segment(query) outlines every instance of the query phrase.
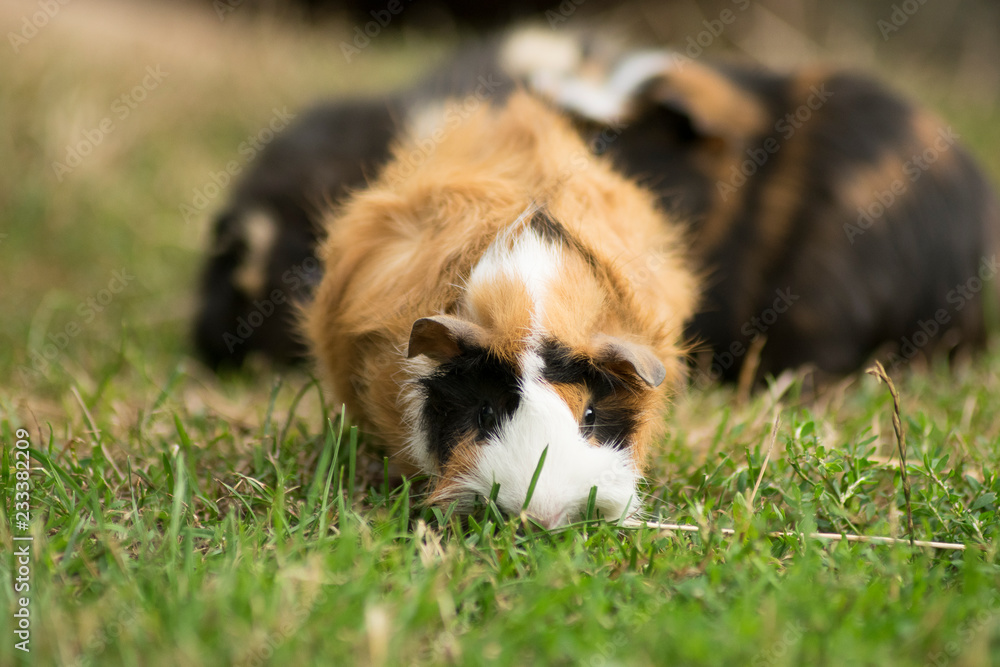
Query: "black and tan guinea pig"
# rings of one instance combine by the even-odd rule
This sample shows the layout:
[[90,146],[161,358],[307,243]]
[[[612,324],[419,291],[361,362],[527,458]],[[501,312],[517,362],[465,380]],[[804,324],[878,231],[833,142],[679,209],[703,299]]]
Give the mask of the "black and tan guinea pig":
[[294,333],[294,304],[308,299],[321,277],[321,267],[315,253],[321,235],[319,221],[332,203],[342,198],[350,188],[364,186],[366,172],[382,164],[388,156],[388,145],[396,130],[392,107],[383,100],[330,102],[312,108],[263,149],[234,190],[225,209],[215,219],[208,257],[202,274],[199,311],[196,317],[194,337],[199,356],[211,367],[238,366],[255,351],[287,364],[304,359],[305,345]]
[[592,488],[596,487],[596,508],[609,520],[629,516],[640,508],[636,488],[650,446],[662,425],[667,399],[683,377],[683,327],[695,308],[696,280],[687,267],[680,230],[658,211],[653,195],[614,171],[605,159],[593,157],[568,120],[521,91],[500,108],[486,104],[448,126],[418,166],[410,160],[425,139],[417,135],[401,141],[376,181],[352,196],[328,223],[329,235],[322,248],[325,275],[305,315],[307,336],[334,398],[398,459],[432,477],[431,502],[467,509],[499,483],[498,505],[506,512],[519,513],[544,450],[545,459],[526,512],[548,528],[571,522],[586,508]]
[[758,376],[809,363],[828,376],[851,372],[879,350],[888,366],[961,343],[979,343],[984,337],[982,285],[995,275],[1000,208],[982,171],[960,144],[960,136],[946,123],[906,101],[865,75],[814,68],[783,74],[737,64],[706,64],[666,51],[628,53],[607,68],[536,81],[536,89],[560,107],[589,123],[598,149],[610,154],[622,169],[658,193],[665,208],[689,223],[694,252],[707,278],[703,303],[688,332],[709,347],[702,368],[714,378],[735,379],[754,344],[760,347]]

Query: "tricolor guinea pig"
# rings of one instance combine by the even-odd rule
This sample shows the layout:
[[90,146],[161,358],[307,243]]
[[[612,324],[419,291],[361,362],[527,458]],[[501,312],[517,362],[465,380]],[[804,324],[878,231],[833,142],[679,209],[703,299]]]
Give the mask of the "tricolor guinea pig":
[[499,483],[498,505],[507,513],[520,513],[543,451],[548,451],[526,512],[547,527],[569,523],[583,511],[595,486],[597,509],[609,520],[628,516],[638,509],[637,485],[649,447],[664,424],[666,400],[683,375],[682,334],[696,300],[696,280],[686,266],[684,242],[676,226],[658,212],[653,196],[593,157],[567,120],[526,94],[515,93],[502,108],[486,105],[447,130],[416,169],[408,158],[423,140],[415,137],[399,142],[388,165],[368,188],[353,195],[328,223],[329,236],[322,248],[325,275],[303,319],[306,335],[337,401],[401,461],[433,478],[432,502],[467,509]]
[[588,126],[597,148],[611,155],[620,168],[657,192],[665,209],[689,223],[692,248],[707,276],[703,305],[689,327],[689,336],[706,344],[710,359],[704,368],[715,378],[735,379],[753,347],[761,344],[758,376],[809,363],[828,376],[852,372],[881,348],[888,363],[984,339],[982,291],[966,288],[995,273],[1000,208],[983,172],[960,144],[960,136],[947,123],[908,102],[867,75],[813,68],[782,74],[747,65],[696,62],[666,50],[627,53],[612,64],[534,80],[536,90]]

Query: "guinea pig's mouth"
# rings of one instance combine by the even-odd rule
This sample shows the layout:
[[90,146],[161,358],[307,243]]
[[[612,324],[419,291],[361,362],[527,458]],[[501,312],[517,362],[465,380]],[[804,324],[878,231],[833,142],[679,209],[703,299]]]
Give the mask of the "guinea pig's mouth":
[[[578,522],[603,521],[618,524],[641,515],[642,505],[636,488],[638,480],[633,470],[622,470],[620,474],[629,476],[629,484],[606,485],[603,493],[599,485],[592,485],[587,493],[566,496],[562,493],[567,487],[534,488],[531,494],[505,490],[503,484],[494,481],[486,484],[484,478],[471,475],[449,480],[439,479],[428,500],[430,505],[451,506],[460,514],[476,514],[491,507],[507,519],[521,517],[535,526],[550,530],[568,526]],[[604,471],[610,476],[612,471]]]
[[[604,522],[621,525],[642,516],[641,506],[634,502],[626,511],[619,515],[608,514],[595,507],[591,508],[580,507],[568,508],[553,514],[540,516],[529,511],[521,510],[514,511],[500,507],[495,500],[483,495],[476,494],[452,501],[458,514],[475,516],[487,511],[490,505],[499,511],[501,518],[508,521],[520,517],[526,524],[549,531],[570,527],[576,524],[600,522]],[[441,505],[440,501],[431,504]]]

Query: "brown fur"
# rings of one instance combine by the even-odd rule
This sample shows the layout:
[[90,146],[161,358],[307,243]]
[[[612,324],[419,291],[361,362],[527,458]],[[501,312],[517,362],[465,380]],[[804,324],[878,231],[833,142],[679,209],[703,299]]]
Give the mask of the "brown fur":
[[456,446],[438,481],[428,502],[433,505],[442,505],[455,500],[462,490],[460,480],[472,470],[476,464],[477,444],[471,434],[461,440]]

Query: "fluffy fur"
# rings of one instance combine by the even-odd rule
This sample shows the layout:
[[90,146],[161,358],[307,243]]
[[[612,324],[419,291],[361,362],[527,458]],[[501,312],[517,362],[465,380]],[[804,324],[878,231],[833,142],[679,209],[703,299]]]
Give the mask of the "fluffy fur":
[[484,107],[450,130],[416,169],[410,161],[418,142],[402,142],[376,182],[353,197],[329,224],[330,236],[323,249],[325,276],[307,313],[306,332],[336,399],[393,451],[435,478],[434,501],[467,504],[499,482],[501,508],[519,512],[542,449],[550,447],[529,511],[548,526],[566,522],[585,506],[592,486],[598,486],[598,507],[614,518],[635,510],[635,484],[662,418],[666,397],[682,376],[681,335],[695,302],[695,281],[681,258],[684,246],[678,230],[657,213],[650,195],[592,156],[567,122],[527,94],[516,94],[502,110]]
[[[703,305],[688,333],[705,345],[704,370],[716,378],[735,379],[753,346],[762,344],[758,377],[808,363],[833,376],[853,371],[880,350],[887,364],[984,338],[982,294],[961,289],[995,266],[1000,210],[991,187],[947,123],[916,107],[868,77],[850,72],[813,69],[783,74],[738,65],[704,64],[665,51],[630,55],[603,73],[596,84],[579,73],[548,83],[546,94],[581,119],[599,149],[613,156],[622,169],[657,191],[665,208],[689,223],[694,251],[708,277]],[[617,131],[607,140],[599,139],[610,121],[609,106],[617,113]]]

